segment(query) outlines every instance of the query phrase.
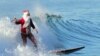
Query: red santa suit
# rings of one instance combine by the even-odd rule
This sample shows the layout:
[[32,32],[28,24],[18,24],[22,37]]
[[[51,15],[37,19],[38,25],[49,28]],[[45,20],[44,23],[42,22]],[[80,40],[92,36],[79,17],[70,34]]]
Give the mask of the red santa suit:
[[[29,11],[24,11],[23,15],[21,19],[15,21],[16,24],[21,24],[21,34],[23,42],[23,45],[26,46],[27,41],[27,37],[32,41],[35,46],[36,47],[37,47],[36,40],[34,36],[31,32],[31,26],[34,30],[35,28],[35,27],[33,23],[32,22],[32,18],[31,20]],[[28,14],[29,14],[29,15],[28,16]]]

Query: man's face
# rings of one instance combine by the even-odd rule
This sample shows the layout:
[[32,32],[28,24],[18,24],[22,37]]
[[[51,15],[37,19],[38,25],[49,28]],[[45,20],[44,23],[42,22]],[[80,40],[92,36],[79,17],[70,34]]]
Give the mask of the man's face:
[[30,13],[28,12],[24,12],[23,15],[26,16],[30,16]]

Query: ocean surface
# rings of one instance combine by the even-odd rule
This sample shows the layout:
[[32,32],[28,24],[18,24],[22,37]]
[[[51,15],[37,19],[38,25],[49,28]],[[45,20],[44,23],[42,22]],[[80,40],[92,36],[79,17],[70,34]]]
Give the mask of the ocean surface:
[[[100,19],[100,0],[0,0],[0,56],[100,56]],[[15,25],[11,20],[15,17],[18,19],[22,17],[22,11],[24,10],[27,9],[30,11],[32,19],[33,20],[36,27],[38,31],[38,33],[36,33],[33,29],[32,32],[38,41],[38,51],[36,51],[33,44],[32,44],[30,40],[29,39],[26,48],[24,47],[22,47],[22,40],[20,34],[20,25]],[[69,54],[59,55],[49,53],[49,51],[63,49],[76,48],[81,46],[85,46],[85,48],[75,52]]]

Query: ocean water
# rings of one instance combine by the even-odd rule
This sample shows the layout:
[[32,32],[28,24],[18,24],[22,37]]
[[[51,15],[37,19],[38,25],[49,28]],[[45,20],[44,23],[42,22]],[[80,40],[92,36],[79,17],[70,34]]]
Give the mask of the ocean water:
[[[72,53],[64,55],[61,55],[62,56],[100,56],[100,36],[100,5],[99,0],[29,0],[19,0],[21,1],[15,0],[1,0],[0,5],[0,41],[0,56],[60,56],[60,55],[52,54],[48,52],[52,50],[66,49],[78,47],[83,46],[85,46],[85,48],[79,51]],[[22,15],[22,10],[23,10],[26,9],[30,10],[31,15],[34,21],[34,23],[36,27],[37,28],[39,33],[37,34],[33,29],[32,31],[36,38],[37,38],[38,42],[39,52],[36,52],[33,44],[28,39],[28,42],[26,48],[21,46],[22,44],[22,42],[20,34],[20,26],[21,25],[17,26],[10,21],[15,17],[19,19]],[[47,14],[49,14],[49,18],[48,16]]]

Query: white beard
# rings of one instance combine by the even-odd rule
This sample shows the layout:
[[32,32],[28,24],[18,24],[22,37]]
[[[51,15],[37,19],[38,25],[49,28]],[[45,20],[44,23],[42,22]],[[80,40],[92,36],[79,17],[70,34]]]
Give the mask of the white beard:
[[23,26],[23,28],[25,28],[29,26],[30,22],[30,16],[23,15],[23,20],[24,18],[25,22]]

